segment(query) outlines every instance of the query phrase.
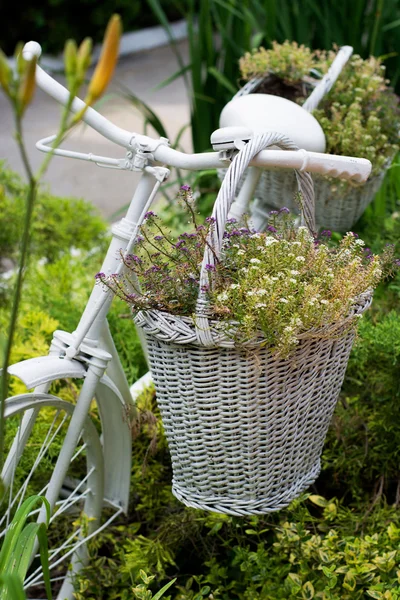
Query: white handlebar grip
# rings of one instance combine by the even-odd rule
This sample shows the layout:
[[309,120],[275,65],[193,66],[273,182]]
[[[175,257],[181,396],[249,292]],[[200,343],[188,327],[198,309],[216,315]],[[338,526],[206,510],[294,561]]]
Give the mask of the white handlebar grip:
[[332,177],[350,180],[359,183],[364,183],[368,178],[371,172],[372,165],[369,160],[362,158],[347,157],[336,155],[329,155],[325,154],[308,152],[306,159],[301,170],[308,170]]
[[24,45],[24,47],[22,51],[23,58],[26,60],[31,60],[35,56],[36,56],[38,60],[41,55],[42,51],[40,44],[34,41],[30,41]]

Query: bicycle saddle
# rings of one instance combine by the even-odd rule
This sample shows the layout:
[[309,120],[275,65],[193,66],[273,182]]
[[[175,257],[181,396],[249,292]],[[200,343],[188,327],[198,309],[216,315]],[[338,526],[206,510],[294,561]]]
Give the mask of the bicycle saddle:
[[315,152],[324,152],[326,147],[324,132],[316,119],[300,106],[289,100],[276,96],[265,94],[249,94],[232,99],[223,109],[220,116],[220,127],[242,127],[257,133],[272,131],[282,133],[288,137],[302,149]]

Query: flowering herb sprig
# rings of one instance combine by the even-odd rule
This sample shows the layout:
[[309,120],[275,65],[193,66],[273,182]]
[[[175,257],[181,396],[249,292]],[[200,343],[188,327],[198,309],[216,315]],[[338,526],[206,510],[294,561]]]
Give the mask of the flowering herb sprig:
[[[265,233],[256,233],[245,221],[239,224],[232,218],[226,225],[222,254],[213,265],[206,265],[210,283],[205,288],[214,319],[237,322],[237,335],[242,339],[249,339],[262,331],[268,346],[284,355],[290,354],[303,332],[339,322],[348,317],[360,294],[375,287],[393,265],[394,247],[387,247],[381,256],[374,256],[355,233],[348,232],[338,244],[331,242],[331,231],[323,231],[317,239],[304,227],[296,228],[287,208],[271,212]],[[176,239],[164,231],[153,212],[147,213],[135,254],[121,255],[125,266],[124,274],[107,276],[101,272],[95,277],[131,306],[134,312],[155,309],[185,316],[193,316],[199,291],[200,271],[207,237],[215,225],[214,219],[208,217],[204,224],[198,225],[191,192],[186,185],[179,193],[193,221],[193,230],[182,234]]]

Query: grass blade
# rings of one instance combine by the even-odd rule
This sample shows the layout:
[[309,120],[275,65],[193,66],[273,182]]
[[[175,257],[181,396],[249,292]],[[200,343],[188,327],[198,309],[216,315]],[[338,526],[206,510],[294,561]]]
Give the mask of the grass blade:
[[23,584],[17,575],[5,574],[0,575],[0,600],[26,600],[26,596],[23,588]]

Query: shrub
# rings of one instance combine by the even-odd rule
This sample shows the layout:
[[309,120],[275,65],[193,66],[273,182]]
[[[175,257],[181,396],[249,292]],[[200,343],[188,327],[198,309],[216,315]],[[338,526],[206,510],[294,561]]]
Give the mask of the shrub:
[[[98,215],[94,206],[84,200],[71,198],[61,198],[53,196],[46,190],[42,190],[38,195],[34,211],[30,257],[43,258],[50,262],[54,262],[57,258],[70,253],[72,249],[79,249],[89,251],[97,247],[104,249],[107,238],[107,223]],[[18,254],[19,242],[22,228],[27,190],[27,186],[18,175],[6,167],[3,161],[0,165],[0,255],[2,259],[9,259],[14,261]]]

